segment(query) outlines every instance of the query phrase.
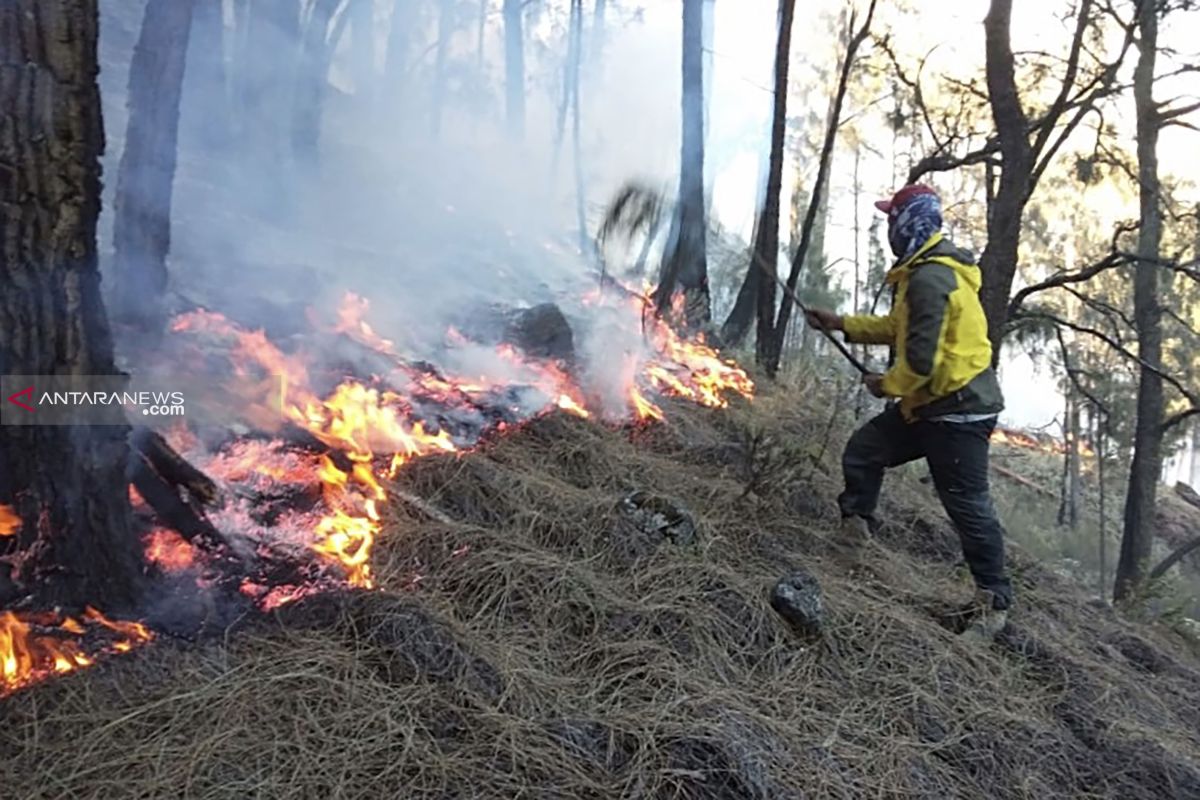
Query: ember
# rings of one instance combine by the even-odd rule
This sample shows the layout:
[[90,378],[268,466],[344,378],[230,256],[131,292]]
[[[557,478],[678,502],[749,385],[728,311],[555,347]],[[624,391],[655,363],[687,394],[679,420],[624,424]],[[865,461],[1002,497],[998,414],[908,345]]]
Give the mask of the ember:
[[148,561],[169,572],[182,571],[194,566],[196,559],[196,549],[177,532],[167,529],[155,529],[144,538],[145,556]]
[[0,504],[0,536],[13,536],[20,530],[21,524],[21,520],[10,506]]

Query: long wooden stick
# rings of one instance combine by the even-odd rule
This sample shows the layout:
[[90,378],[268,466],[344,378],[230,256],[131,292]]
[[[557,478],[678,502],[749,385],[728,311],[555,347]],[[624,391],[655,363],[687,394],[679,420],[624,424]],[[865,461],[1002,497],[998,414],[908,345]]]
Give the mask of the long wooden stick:
[[[796,293],[789,288],[784,280],[764,262],[758,254],[751,252],[751,260],[758,265],[763,273],[771,277],[801,312],[806,314],[809,310],[807,306],[801,302]],[[851,364],[860,374],[867,375],[871,372],[845,345],[834,336],[832,332],[824,328],[817,328]]]

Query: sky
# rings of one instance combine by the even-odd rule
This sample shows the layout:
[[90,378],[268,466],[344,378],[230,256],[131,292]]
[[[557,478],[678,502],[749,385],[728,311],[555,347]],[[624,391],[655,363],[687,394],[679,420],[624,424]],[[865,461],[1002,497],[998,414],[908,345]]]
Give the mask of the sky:
[[[761,155],[767,143],[777,10],[776,0],[717,0],[715,7],[714,75],[708,165],[715,188],[714,211],[724,225],[748,236],[753,224]],[[930,53],[926,75],[948,72],[965,76],[981,67],[987,0],[959,0],[919,6],[918,25],[905,24],[897,49],[911,53]],[[1055,370],[1010,346],[1001,369],[1008,403],[1005,422],[1026,428],[1050,425],[1063,410]],[[1066,29],[1055,17],[1069,12],[1073,3],[1061,1],[1015,4],[1012,41],[1016,51],[1038,48],[1061,52],[1066,46]],[[794,33],[793,66],[836,58],[829,20],[845,5],[839,0],[810,0],[799,5]],[[831,219],[826,255],[830,261],[852,258],[854,252],[851,223],[854,214],[848,158],[835,165]],[[659,69],[677,70],[678,44],[665,46],[679,37],[679,7],[677,2],[647,2],[643,31],[629,33],[640,52],[639,36],[658,41],[663,61]],[[881,155],[863,154],[860,178],[864,189],[859,214],[864,230],[875,211],[870,202],[892,189],[890,134],[872,143]],[[1159,150],[1164,169],[1200,184],[1200,160],[1194,158],[1200,134],[1176,127],[1165,132]],[[1183,45],[1200,41],[1200,13],[1180,15],[1162,30],[1165,40]],[[1159,96],[1200,96],[1200,75],[1159,88]],[[1114,206],[1106,210],[1113,218],[1136,215],[1136,208]],[[959,242],[979,253],[986,242]],[[673,124],[652,114],[646,125]],[[844,261],[844,280],[849,284],[852,266]],[[880,3],[878,14],[888,15],[887,3]],[[931,181],[945,193],[944,179]],[[1118,121],[1119,125],[1132,126],[1131,118]],[[789,106],[789,115],[802,111]]]

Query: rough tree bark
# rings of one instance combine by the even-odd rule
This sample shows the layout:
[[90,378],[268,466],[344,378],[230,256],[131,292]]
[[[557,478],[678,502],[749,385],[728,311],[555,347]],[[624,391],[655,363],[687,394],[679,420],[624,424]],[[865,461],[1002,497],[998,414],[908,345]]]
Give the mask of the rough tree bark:
[[176,168],[180,102],[191,24],[193,0],[150,0],[146,7],[141,30],[131,63],[128,93],[129,116],[125,142],[118,173],[114,220],[115,280],[113,296],[115,316],[156,337],[165,321],[164,297],[168,281],[166,261],[170,246],[170,218],[173,184]]
[[682,288],[685,299],[685,325],[693,331],[708,324],[711,318],[711,310],[707,277],[705,196],[704,189],[704,155],[703,62],[702,32],[703,0],[683,0],[682,86],[682,134],[679,201],[677,205],[678,234],[670,239],[665,253],[656,295],[656,303],[660,315],[670,307],[676,287]]
[[[104,144],[97,79],[97,0],[6,0],[0,6],[0,130],[0,254],[0,374],[116,374],[110,333],[100,292],[95,232],[100,204],[100,157]],[[13,506],[24,522],[19,534],[0,540],[0,550],[7,556],[20,549],[15,578],[20,592],[36,592],[38,601],[77,609],[86,603],[122,610],[135,606],[145,581],[139,545],[131,525],[125,473],[128,429],[120,427],[0,427],[0,502]]]
[[1153,95],[1157,52],[1158,16],[1155,6],[1146,0],[1139,15],[1139,57],[1134,76],[1134,97],[1137,114],[1137,149],[1140,204],[1140,223],[1137,254],[1141,260],[1135,266],[1134,289],[1134,315],[1140,360],[1144,365],[1140,369],[1134,448],[1126,499],[1123,529],[1114,596],[1118,601],[1130,598],[1144,580],[1152,548],[1157,490],[1162,464],[1164,393],[1160,368],[1162,357],[1161,308],[1158,301],[1159,269],[1158,265],[1162,232],[1157,146],[1161,125]]
[[780,0],[775,57],[772,123],[766,187],[759,213],[749,267],[733,307],[721,330],[723,344],[735,346],[744,339],[757,312],[758,327],[757,332],[758,344],[756,354],[760,365],[766,356],[764,345],[772,340],[777,286],[763,271],[770,273],[777,271],[783,162],[787,123],[787,93],[789,78],[791,35],[794,16],[795,0]]
[[983,277],[980,297],[989,325],[996,360],[999,356],[999,348],[1018,257],[1020,229],[1035,158],[1028,137],[1028,122],[1016,83],[1014,57],[1011,46],[1011,21],[1013,0],[992,0],[984,25],[986,73],[989,100],[998,136],[1003,167],[989,210],[988,242],[979,262]]
[[506,101],[506,113],[509,135],[514,140],[519,141],[524,138],[525,124],[525,75],[524,52],[524,0],[504,0],[503,15],[505,39]]

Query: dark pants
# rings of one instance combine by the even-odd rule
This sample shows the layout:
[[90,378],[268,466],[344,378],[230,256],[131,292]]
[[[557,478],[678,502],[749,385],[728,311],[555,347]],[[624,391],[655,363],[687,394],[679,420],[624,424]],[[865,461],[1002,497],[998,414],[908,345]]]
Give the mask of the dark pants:
[[1012,587],[1004,568],[1004,532],[989,495],[988,472],[989,438],[995,426],[995,419],[968,423],[919,421],[911,424],[904,420],[897,405],[890,405],[885,411],[868,422],[851,437],[842,456],[845,488],[838,500],[843,516],[861,516],[873,524],[885,470],[925,457],[937,492],[961,539],[963,554],[977,586],[995,593],[995,608],[1007,608],[1012,602]]

